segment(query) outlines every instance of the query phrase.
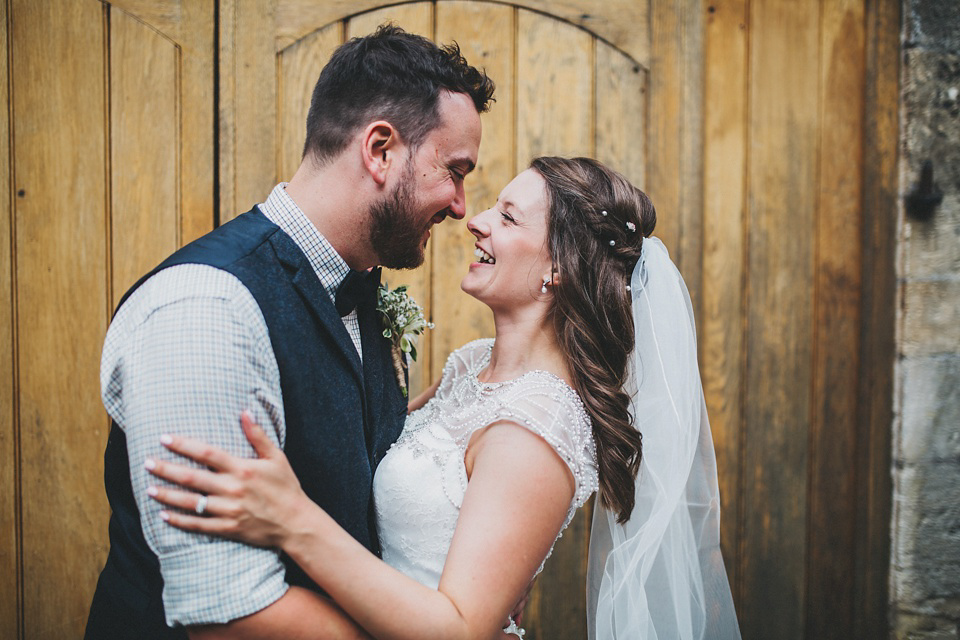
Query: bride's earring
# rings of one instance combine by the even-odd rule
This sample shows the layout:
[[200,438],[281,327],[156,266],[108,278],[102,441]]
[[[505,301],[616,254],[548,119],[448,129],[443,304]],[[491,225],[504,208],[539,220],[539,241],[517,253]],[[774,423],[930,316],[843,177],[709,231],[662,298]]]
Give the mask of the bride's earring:
[[546,295],[547,291],[547,285],[550,281],[550,278],[545,277],[544,279],[543,277],[543,283],[541,289],[541,293]]

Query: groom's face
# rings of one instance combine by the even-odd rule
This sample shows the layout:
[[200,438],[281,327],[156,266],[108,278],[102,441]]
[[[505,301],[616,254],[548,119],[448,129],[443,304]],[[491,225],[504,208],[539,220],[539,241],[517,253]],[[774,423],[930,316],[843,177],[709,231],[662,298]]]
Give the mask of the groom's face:
[[391,191],[371,207],[371,245],[379,257],[381,265],[390,268],[413,268],[422,264],[431,228],[449,216],[461,220],[465,214],[464,178],[474,167],[477,161],[481,132],[480,118],[472,101],[467,95],[444,92],[439,99],[440,124],[428,134],[419,147],[407,157],[399,179]]

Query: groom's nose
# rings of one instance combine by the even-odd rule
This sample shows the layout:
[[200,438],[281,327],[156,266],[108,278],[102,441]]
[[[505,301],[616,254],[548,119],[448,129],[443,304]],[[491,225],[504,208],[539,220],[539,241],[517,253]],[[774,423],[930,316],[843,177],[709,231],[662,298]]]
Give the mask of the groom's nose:
[[465,202],[465,192],[462,182],[457,185],[455,195],[453,200],[448,207],[448,214],[452,217],[458,220],[462,220],[465,216],[466,211]]

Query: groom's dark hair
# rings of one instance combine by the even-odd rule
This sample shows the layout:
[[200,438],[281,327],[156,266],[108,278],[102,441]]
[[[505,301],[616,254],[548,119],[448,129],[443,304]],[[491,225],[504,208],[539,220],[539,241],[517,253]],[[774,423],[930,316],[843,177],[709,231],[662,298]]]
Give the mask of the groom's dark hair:
[[385,120],[396,128],[402,140],[414,150],[420,145],[428,133],[440,124],[438,101],[442,90],[469,95],[479,114],[487,110],[494,91],[494,84],[486,73],[467,64],[456,43],[440,47],[424,37],[408,33],[396,25],[386,23],[368,36],[351,39],[336,50],[322,71],[314,89],[307,119],[307,131],[303,156],[311,155],[315,162],[322,164],[340,153],[358,129],[375,120]]

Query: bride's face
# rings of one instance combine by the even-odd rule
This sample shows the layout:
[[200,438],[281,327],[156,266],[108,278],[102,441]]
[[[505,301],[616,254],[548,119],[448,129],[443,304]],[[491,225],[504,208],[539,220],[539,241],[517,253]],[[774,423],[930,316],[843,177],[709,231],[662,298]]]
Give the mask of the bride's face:
[[466,225],[476,238],[476,256],[461,284],[462,289],[496,310],[500,309],[513,310],[525,305],[542,304],[547,297],[540,292],[544,276],[550,273],[551,265],[547,243],[547,193],[544,179],[534,170],[528,169],[517,176],[504,188],[494,206],[476,215]]

